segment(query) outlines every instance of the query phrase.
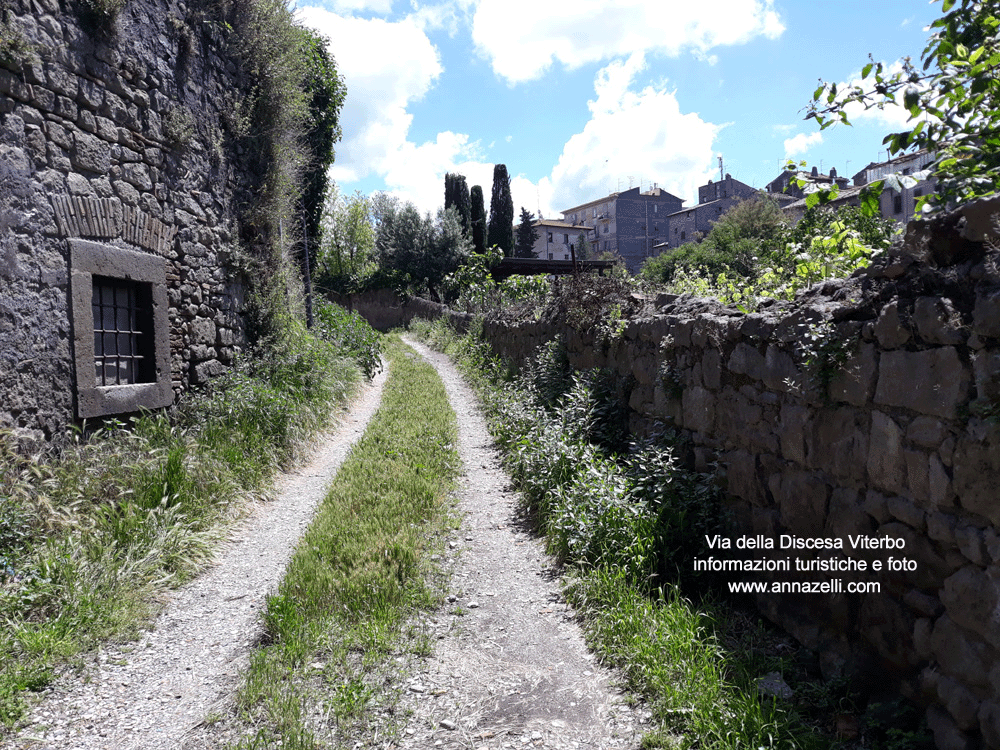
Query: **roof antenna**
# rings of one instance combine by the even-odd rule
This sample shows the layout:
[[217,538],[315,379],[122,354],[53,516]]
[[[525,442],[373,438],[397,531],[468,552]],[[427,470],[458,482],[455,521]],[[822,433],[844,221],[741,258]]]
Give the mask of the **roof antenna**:
[[723,159],[721,153],[718,157],[718,160],[720,172],[720,181],[724,181],[725,177],[724,176]]

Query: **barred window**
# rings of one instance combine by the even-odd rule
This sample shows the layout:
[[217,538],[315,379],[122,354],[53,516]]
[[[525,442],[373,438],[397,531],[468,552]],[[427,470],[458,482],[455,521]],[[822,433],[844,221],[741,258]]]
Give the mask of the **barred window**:
[[92,303],[94,326],[94,350],[97,387],[154,382],[155,378],[152,357],[151,305],[149,285],[127,280],[94,276]]

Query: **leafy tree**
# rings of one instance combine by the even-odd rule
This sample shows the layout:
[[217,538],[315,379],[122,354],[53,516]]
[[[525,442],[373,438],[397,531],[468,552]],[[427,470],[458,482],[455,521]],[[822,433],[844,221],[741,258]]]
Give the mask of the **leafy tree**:
[[435,221],[429,213],[422,217],[414,205],[409,202],[401,206],[388,204],[383,214],[376,233],[375,244],[380,270],[397,289],[424,294],[440,299],[439,287],[445,276],[455,271],[471,249],[471,244],[462,231],[460,220],[454,208],[440,210]]
[[580,232],[577,237],[575,244],[575,252],[577,260],[585,260],[589,258],[591,251],[590,243],[585,233]]
[[484,204],[484,197],[482,189],[480,185],[475,185],[471,188],[470,195],[471,207],[470,212],[471,234],[475,254],[476,253],[481,255],[486,253],[486,216]]
[[655,282],[670,282],[679,267],[698,268],[713,275],[726,271],[745,277],[756,277],[761,262],[782,256],[786,243],[787,226],[779,205],[773,200],[763,194],[736,203],[714,223],[708,234],[701,243],[688,243],[647,260],[641,271],[642,277]]
[[501,248],[505,256],[510,256],[514,248],[513,223],[514,209],[510,189],[510,181],[505,164],[498,164],[494,166],[493,184],[490,211],[486,243],[491,246],[495,245]]
[[445,209],[456,208],[464,233],[471,238],[471,201],[468,187],[466,182],[466,178],[462,175],[447,173],[445,177]]
[[920,66],[905,58],[900,71],[891,74],[871,57],[862,70],[862,83],[840,90],[835,83],[819,82],[807,115],[825,128],[839,121],[848,125],[847,106],[856,103],[867,109],[902,104],[910,113],[908,129],[888,135],[883,142],[893,155],[912,149],[926,149],[936,156],[930,170],[937,183],[936,194],[920,201],[924,210],[935,211],[983,196],[995,194],[1000,188],[1000,67],[1000,25],[996,3],[977,0],[942,0],[943,16],[931,24],[931,34],[921,56]]
[[375,233],[369,201],[359,190],[348,196],[341,196],[334,184],[328,195],[322,223],[322,238],[317,255],[316,272],[317,284],[329,289],[341,292],[355,291],[363,282],[364,277],[371,271],[375,239]]
[[334,145],[341,137],[339,114],[346,95],[346,87],[338,72],[334,61],[327,50],[327,40],[313,31],[304,27],[300,28],[302,55],[305,61],[305,69],[303,87],[308,104],[309,118],[304,140],[308,150],[308,158],[303,175],[303,191],[301,201],[314,265],[320,237],[321,225],[327,188],[329,169],[334,160]]
[[534,247],[539,235],[538,230],[533,225],[534,218],[533,214],[522,207],[520,215],[520,221],[517,231],[514,256],[518,258],[535,258]]

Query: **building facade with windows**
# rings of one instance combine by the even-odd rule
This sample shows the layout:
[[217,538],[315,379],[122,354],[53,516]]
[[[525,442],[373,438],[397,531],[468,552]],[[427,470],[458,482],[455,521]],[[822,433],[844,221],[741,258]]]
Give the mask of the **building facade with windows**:
[[[243,274],[233,266],[240,229],[239,218],[254,178],[249,165],[225,142],[226,101],[244,85],[221,32],[196,35],[188,52],[179,49],[166,19],[185,16],[177,0],[141,0],[118,18],[113,50],[94,38],[73,13],[48,9],[50,5],[11,0],[18,30],[40,57],[15,73],[0,60],[0,427],[28,444],[63,438],[74,421],[129,414],[170,405],[179,393],[226,371],[245,335]],[[180,133],[169,124],[181,120],[193,123],[189,133]]]
[[681,209],[683,200],[654,185],[652,189],[644,192],[637,188],[611,194],[605,197],[561,211],[566,222],[587,227],[591,255],[596,256],[605,253],[614,253],[622,258],[630,272],[636,272],[644,260],[654,254],[653,248],[666,236],[669,215]]
[[672,214],[668,217],[668,230],[664,236],[662,244],[657,244],[658,252],[671,248],[676,248],[688,242],[700,240],[710,231],[712,225],[716,221],[737,202],[757,195],[759,191],[752,187],[732,178],[731,174],[726,174],[724,179],[717,182],[710,180],[698,189],[699,202],[695,205]]
[[[536,230],[538,235],[533,248],[535,257],[541,260],[572,260],[574,252],[579,251],[579,238],[590,230],[588,226],[555,220],[542,219],[534,221],[532,225]],[[578,255],[577,260],[583,260],[582,256]]]
[[858,187],[864,186],[893,174],[903,177],[918,175],[915,183],[904,187],[901,191],[889,188],[883,190],[880,196],[880,212],[883,217],[905,224],[916,217],[916,204],[921,197],[934,193],[937,183],[931,176],[924,177],[921,173],[928,169],[934,160],[934,155],[924,149],[914,153],[901,156],[884,162],[870,163],[853,177],[854,185]]

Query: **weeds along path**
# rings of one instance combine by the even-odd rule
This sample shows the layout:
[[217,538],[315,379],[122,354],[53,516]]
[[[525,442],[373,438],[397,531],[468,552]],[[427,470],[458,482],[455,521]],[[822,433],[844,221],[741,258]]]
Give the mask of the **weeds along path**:
[[214,565],[186,587],[173,594],[150,631],[136,643],[103,648],[83,676],[67,675],[58,681],[31,713],[28,726],[4,746],[10,748],[56,748],[63,750],[164,750],[178,747],[185,733],[210,716],[233,692],[253,641],[259,632],[259,616],[267,594],[276,587],[297,540],[304,531],[334,474],[378,407],[387,374],[384,370],[354,401],[336,429],[320,442],[309,462],[275,480],[274,501],[258,505],[249,517],[233,528]]
[[438,634],[434,656],[414,666],[403,703],[413,714],[400,739],[402,748],[460,748],[493,749],[531,747],[584,750],[638,747],[649,712],[629,706],[612,684],[612,677],[586,649],[580,627],[562,596],[558,576],[539,539],[532,535],[518,516],[516,497],[501,466],[475,396],[446,357],[410,340],[406,341],[434,365],[444,382],[459,424],[459,453],[464,469],[458,488],[462,524],[459,533],[461,552],[453,566],[450,601],[426,623]]

